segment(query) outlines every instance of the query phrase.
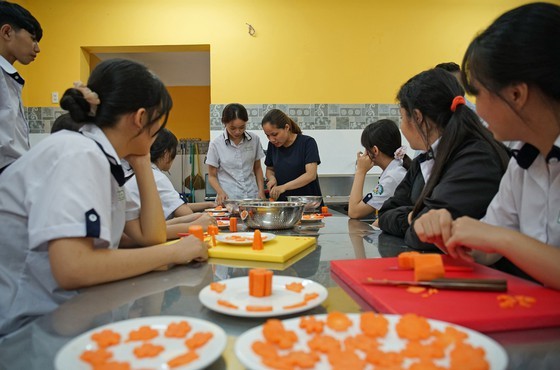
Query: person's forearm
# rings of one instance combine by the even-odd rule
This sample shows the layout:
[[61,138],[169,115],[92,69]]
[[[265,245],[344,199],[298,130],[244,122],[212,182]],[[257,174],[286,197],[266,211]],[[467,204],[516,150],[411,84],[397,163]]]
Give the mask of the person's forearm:
[[362,172],[357,171],[354,176],[353,184],[351,190],[349,198],[348,211],[348,216],[352,218],[357,218],[362,216],[358,210],[359,205],[362,201],[363,191],[363,187],[365,182],[365,178],[366,174]]
[[556,247],[546,244],[519,232],[507,229],[501,237],[496,239],[498,253],[506,257],[518,267],[531,276],[545,285],[554,289],[560,289],[560,250]]
[[298,189],[310,183],[314,180],[316,179],[317,175],[316,173],[312,173],[306,172],[295,179],[284,184],[286,188],[286,190],[291,190]]
[[175,263],[174,249],[173,245],[164,245],[135,249],[93,249],[77,244],[72,248],[66,248],[64,255],[60,254],[66,261],[71,260],[71,265],[60,260],[56,253],[49,253],[51,260],[51,266],[59,266],[53,269],[53,275],[63,289],[72,290],[136,276],[153,270],[159,267]]

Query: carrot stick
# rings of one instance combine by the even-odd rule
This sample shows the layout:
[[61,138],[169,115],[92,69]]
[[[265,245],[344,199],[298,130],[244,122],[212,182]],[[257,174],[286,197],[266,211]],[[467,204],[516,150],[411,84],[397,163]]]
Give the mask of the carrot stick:
[[435,279],[444,277],[445,273],[442,258],[440,254],[419,254],[414,256],[414,275],[415,281],[427,281]]
[[204,241],[204,233],[201,225],[190,225],[188,231],[189,229],[189,234],[194,236],[201,240],[202,241]]
[[253,250],[263,250],[263,243],[261,233],[259,229],[256,229],[254,232],[252,247]]
[[230,223],[229,228],[230,232],[237,232],[237,218],[235,217],[231,217],[230,219]]

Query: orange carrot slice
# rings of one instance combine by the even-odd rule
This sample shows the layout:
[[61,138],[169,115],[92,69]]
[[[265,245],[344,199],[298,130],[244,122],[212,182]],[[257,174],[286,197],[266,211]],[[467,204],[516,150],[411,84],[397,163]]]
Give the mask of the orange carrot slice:
[[324,322],[316,319],[314,316],[307,316],[305,317],[301,317],[299,327],[303,329],[307,332],[307,334],[315,333],[319,334],[323,332],[324,326]]
[[300,282],[293,282],[285,285],[286,289],[297,293],[301,292],[304,288],[303,284]]
[[184,354],[178,356],[174,358],[167,362],[168,366],[171,368],[175,368],[192,362],[199,358],[195,351],[191,351]]
[[98,332],[94,333],[90,338],[97,343],[99,347],[103,348],[111,346],[120,343],[121,338],[120,334],[108,329]]
[[465,343],[461,343],[456,345],[450,353],[450,362],[451,368],[456,369],[480,369],[482,370],[489,369],[489,365],[486,359],[485,352],[483,348],[474,347]]
[[315,336],[308,342],[308,346],[310,349],[324,353],[329,353],[333,351],[341,351],[341,342],[337,339],[329,335],[320,334]]
[[360,315],[360,328],[364,334],[370,337],[382,337],[386,336],[389,327],[389,323],[387,319],[383,315],[377,314],[373,312],[365,312]]
[[303,301],[290,305],[283,306],[283,309],[292,309],[306,306],[307,305],[307,301],[303,300],[305,301]]
[[211,284],[210,282],[210,288],[213,292],[214,291],[218,293],[222,293],[226,288],[226,285],[221,283],[216,282],[212,282]]
[[417,286],[410,286],[406,288],[406,291],[410,293],[417,294],[425,292],[427,289],[423,287]]
[[378,348],[379,344],[377,339],[368,336],[364,334],[358,334],[352,337],[352,336],[348,337],[344,340],[344,344],[346,349],[359,350],[366,352],[372,349]]
[[174,322],[170,323],[167,328],[164,334],[166,336],[164,337],[175,338],[183,338],[191,331],[191,327],[189,323],[186,321],[181,321],[176,323]]
[[415,340],[419,340],[428,338],[431,334],[431,330],[430,325],[426,319],[422,317],[418,316],[414,314],[404,314],[400,319],[395,328],[399,337],[404,339]]
[[158,336],[158,334],[159,334],[157,330],[153,329],[149,326],[141,326],[140,328],[136,330],[132,330],[129,334],[128,342],[129,341],[143,341],[152,339]]
[[238,309],[238,306],[233,304],[228,301],[224,300],[217,300],[217,304],[225,307],[234,309]]
[[272,343],[268,342],[258,341],[254,341],[251,347],[254,352],[261,357],[274,358],[278,356],[278,352],[276,348]]
[[346,314],[336,311],[328,313],[326,321],[326,325],[333,330],[341,332],[346,331],[351,325],[352,327],[352,322]]
[[131,365],[127,362],[123,362],[111,361],[109,362],[108,362],[96,365],[93,366],[93,370],[131,370]]
[[193,336],[186,340],[185,343],[188,348],[192,350],[194,350],[205,345],[213,336],[213,332],[197,332],[193,334]]
[[414,277],[416,281],[427,281],[435,279],[444,277],[445,272],[441,255],[439,254],[419,254],[414,256]]
[[306,301],[310,301],[314,299],[319,297],[319,294],[315,292],[311,292],[313,293],[308,293],[304,295],[304,300]]
[[328,360],[331,365],[333,369],[364,369],[366,365],[366,361],[362,360],[354,351],[346,350],[341,351],[332,351],[328,353]]
[[92,364],[90,365],[95,365],[105,363],[113,356],[112,352],[108,351],[104,348],[101,348],[97,350],[89,350],[83,351],[81,355],[80,354],[80,359],[85,362]]
[[247,307],[246,305],[246,310],[250,312],[268,312],[273,310],[273,306],[262,306],[252,305],[248,305]]
[[410,270],[414,268],[415,267],[414,262],[414,260],[415,256],[421,254],[418,252],[410,251],[412,252],[403,252],[398,255],[397,264],[398,262],[398,267],[401,269]]
[[156,357],[158,354],[164,350],[164,347],[159,345],[154,345],[150,343],[143,343],[142,345],[135,348],[133,350],[134,355],[138,358],[147,358]]

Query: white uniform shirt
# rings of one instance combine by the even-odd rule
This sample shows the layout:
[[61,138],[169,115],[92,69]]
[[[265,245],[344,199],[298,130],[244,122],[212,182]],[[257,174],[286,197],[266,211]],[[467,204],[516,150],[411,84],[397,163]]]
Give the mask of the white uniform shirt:
[[390,163],[382,173],[380,177],[377,185],[372,192],[367,194],[363,201],[375,209],[380,209],[383,204],[389,197],[393,196],[395,190],[405,176],[407,171],[403,166],[402,160],[394,159]]
[[[172,218],[175,210],[185,203],[173,186],[170,180],[156,165],[152,163],[152,168],[158,192],[162,203],[164,215],[166,219]],[[127,194],[126,217],[127,221],[139,218],[140,212],[140,196],[138,186],[135,175],[126,182],[125,187]]]
[[78,292],[60,289],[52,274],[48,253],[48,242],[59,238],[92,237],[96,248],[117,248],[125,223],[125,198],[124,189],[120,188],[111,171],[122,170],[118,156],[101,129],[93,125],[85,125],[82,129],[83,134],[64,130],[47,137],[7,169],[0,178],[0,337],[11,331],[33,317],[47,313]]
[[25,118],[23,105],[21,97],[24,81],[15,68],[4,58],[0,55],[0,169],[12,163],[30,149],[29,138],[29,126]]
[[217,168],[217,177],[221,187],[227,194],[230,199],[237,199],[258,198],[258,188],[253,168],[256,161],[264,158],[264,152],[261,146],[259,137],[246,131],[245,136],[238,145],[230,141],[226,129],[223,134],[217,137],[210,143],[205,163]]
[[[504,227],[519,231],[540,241],[560,248],[560,162],[554,158],[547,163],[544,157],[540,153],[526,171],[518,165],[515,157],[510,160],[507,171],[501,181],[499,190],[489,206],[486,214],[482,221],[490,224]],[[555,145],[560,147],[560,136],[555,140]]]

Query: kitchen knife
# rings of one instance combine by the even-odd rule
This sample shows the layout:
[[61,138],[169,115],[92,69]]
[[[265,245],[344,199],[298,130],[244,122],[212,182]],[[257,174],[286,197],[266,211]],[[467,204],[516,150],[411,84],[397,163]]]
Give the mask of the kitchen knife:
[[368,278],[361,283],[371,285],[380,285],[399,286],[403,285],[408,286],[418,286],[452,290],[466,290],[489,291],[495,291],[500,292],[507,291],[507,280],[501,279],[460,279],[442,278],[429,281],[404,281],[384,279],[376,279]]

